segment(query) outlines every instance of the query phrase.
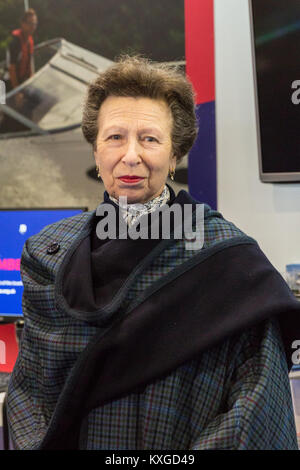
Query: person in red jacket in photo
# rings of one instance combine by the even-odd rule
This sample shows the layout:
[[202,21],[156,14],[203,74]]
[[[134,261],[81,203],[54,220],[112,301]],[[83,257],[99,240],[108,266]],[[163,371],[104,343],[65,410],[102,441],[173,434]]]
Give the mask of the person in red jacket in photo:
[[[21,20],[21,27],[12,31],[12,38],[9,45],[8,52],[8,66],[10,81],[10,88],[13,89],[17,87],[26,80],[33,75],[34,71],[33,58],[34,45],[33,34],[36,29],[38,20],[35,10],[29,9],[23,13]],[[16,95],[18,97],[17,101],[22,102],[22,94],[20,93]]]

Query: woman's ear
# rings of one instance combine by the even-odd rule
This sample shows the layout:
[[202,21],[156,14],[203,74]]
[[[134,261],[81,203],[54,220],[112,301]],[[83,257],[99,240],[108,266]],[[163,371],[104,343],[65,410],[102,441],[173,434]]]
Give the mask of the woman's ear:
[[176,155],[172,154],[174,155],[171,158],[171,162],[170,169],[173,171],[175,171],[177,160],[177,159]]
[[96,160],[97,156],[97,144],[96,141],[93,145],[93,152],[95,160]]
[[96,140],[93,144],[93,148],[94,156],[97,151],[97,144]]

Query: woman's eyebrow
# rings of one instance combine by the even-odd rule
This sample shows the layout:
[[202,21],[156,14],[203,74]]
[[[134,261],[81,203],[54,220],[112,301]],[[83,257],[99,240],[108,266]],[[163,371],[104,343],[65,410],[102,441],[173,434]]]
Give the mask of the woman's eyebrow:
[[140,133],[159,134],[157,135],[161,136],[163,135],[161,130],[156,127],[147,127],[143,128],[140,128],[139,131]]
[[104,134],[105,133],[114,132],[123,132],[127,130],[123,127],[117,125],[113,125],[103,129]]
[[[150,134],[155,134],[161,137],[163,136],[162,132],[159,128],[155,127],[142,127],[138,129],[138,133],[141,134],[147,133]],[[129,132],[127,131],[129,130],[124,127],[116,125],[111,125],[110,127],[104,128],[102,132],[106,134],[106,133],[115,132]]]

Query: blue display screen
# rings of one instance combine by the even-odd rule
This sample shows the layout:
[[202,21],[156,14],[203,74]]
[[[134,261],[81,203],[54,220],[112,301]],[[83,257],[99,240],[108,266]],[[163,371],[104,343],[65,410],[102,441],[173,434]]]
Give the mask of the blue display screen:
[[65,218],[81,213],[85,209],[81,208],[70,209],[41,209],[31,210],[27,209],[17,210],[0,210],[0,317],[17,317],[22,316],[22,300],[23,286],[20,273],[20,262],[23,245],[28,238],[42,230],[45,226]]

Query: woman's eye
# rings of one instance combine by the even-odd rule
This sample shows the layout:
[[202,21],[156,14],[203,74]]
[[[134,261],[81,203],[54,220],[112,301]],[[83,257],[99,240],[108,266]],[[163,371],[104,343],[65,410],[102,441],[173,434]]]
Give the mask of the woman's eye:
[[116,134],[114,135],[109,136],[109,139],[112,140],[120,140],[121,136],[122,135]]
[[145,139],[149,142],[158,142],[158,141],[155,137],[151,136],[146,136]]

